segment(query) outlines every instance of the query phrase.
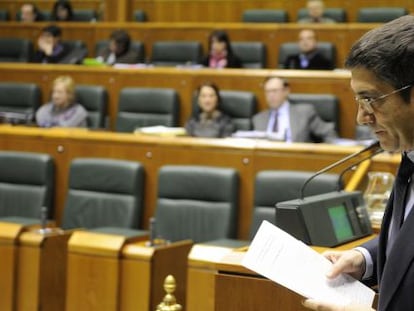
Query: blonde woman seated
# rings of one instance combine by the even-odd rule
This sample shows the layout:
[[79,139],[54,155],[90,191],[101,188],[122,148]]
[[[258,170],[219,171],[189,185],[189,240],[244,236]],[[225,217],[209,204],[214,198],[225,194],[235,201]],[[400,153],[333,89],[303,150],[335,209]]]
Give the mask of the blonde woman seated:
[[83,106],[75,102],[75,85],[73,79],[68,76],[59,76],[54,80],[51,98],[50,102],[40,107],[36,113],[36,122],[41,127],[87,127],[87,112]]
[[187,134],[191,136],[200,137],[205,137],[218,138],[230,136],[235,131],[235,126],[230,117],[223,113],[220,109],[221,100],[218,87],[214,83],[206,82],[199,86],[197,93],[197,100],[199,111],[197,114],[188,120],[185,126]]

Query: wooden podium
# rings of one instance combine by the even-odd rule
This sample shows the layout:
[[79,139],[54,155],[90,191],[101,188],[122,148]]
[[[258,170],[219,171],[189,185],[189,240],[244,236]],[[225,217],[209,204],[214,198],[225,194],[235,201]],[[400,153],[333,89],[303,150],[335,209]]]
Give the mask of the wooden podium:
[[[187,288],[187,304],[186,311],[267,311],[271,309],[289,311],[296,311],[307,310],[301,306],[302,297],[284,287],[277,284],[245,268],[240,264],[247,248],[233,249],[200,244],[195,244],[189,255],[188,279]],[[373,238],[374,234],[370,236],[335,248],[339,250],[351,249]],[[322,252],[328,248],[320,247],[313,247],[316,251]]]
[[15,310],[16,304],[16,292],[18,269],[17,270],[18,249],[19,239],[22,233],[35,228],[39,228],[39,221],[16,217],[12,217],[8,218],[4,218],[0,220],[0,256],[1,260],[0,269],[0,310],[9,311]]

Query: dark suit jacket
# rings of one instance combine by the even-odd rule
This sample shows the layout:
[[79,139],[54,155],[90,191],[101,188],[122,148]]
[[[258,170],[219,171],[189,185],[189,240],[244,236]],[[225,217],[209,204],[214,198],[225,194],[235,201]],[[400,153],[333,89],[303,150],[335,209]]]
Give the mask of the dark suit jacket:
[[59,52],[49,56],[45,54],[42,50],[37,50],[33,56],[32,61],[32,62],[37,63],[62,63],[62,59],[63,61],[68,54],[69,54],[70,50],[66,45],[62,44],[61,43],[58,51]]
[[330,61],[323,56],[320,52],[317,52],[309,61],[309,63],[307,67],[302,67],[300,61],[299,54],[293,55],[288,56],[284,64],[284,68],[287,69],[299,69],[320,70],[332,70],[334,66],[333,65]]
[[[334,124],[330,122],[326,122],[321,119],[314,108],[312,104],[290,104],[289,107],[291,138],[293,142],[313,142],[320,141],[329,142],[337,137],[337,134],[334,128]],[[253,116],[253,124],[254,130],[261,131],[266,131],[270,116],[270,110],[265,110]]]
[[378,311],[389,311],[414,310],[414,210],[410,213],[404,222],[399,234],[394,243],[393,247],[389,252],[388,258],[386,258],[386,248],[393,206],[394,194],[392,193],[387,205],[379,238],[362,245],[369,251],[374,261],[374,270],[379,286],[379,296]]

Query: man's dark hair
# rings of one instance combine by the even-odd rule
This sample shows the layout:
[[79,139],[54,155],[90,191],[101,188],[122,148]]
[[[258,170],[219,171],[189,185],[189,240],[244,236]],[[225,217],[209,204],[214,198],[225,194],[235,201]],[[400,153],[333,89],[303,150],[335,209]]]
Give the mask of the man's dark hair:
[[[385,24],[378,28],[371,30],[360,38],[353,46],[345,62],[345,66],[350,69],[359,67],[367,69],[377,76],[377,78],[388,83],[396,89],[412,84],[414,81],[414,16],[406,15]],[[401,93],[401,95],[408,103],[410,94],[410,87]]]
[[42,33],[46,32],[50,34],[54,37],[61,37],[62,32],[61,28],[55,25],[50,25],[43,28],[42,29]]
[[110,36],[110,40],[114,40],[116,44],[120,50],[120,54],[124,53],[129,50],[131,42],[131,39],[129,35],[126,30],[120,29],[116,29],[118,30],[113,31]]

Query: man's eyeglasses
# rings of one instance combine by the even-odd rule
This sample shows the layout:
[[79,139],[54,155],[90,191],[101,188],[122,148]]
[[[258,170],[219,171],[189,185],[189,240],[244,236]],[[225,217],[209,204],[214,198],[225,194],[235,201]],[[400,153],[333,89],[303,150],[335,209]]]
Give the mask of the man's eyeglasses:
[[360,97],[356,96],[355,99],[357,103],[358,103],[360,107],[370,114],[374,113],[374,104],[392,95],[400,92],[413,86],[412,84],[403,87],[395,90],[387,94],[382,95],[378,97]]

